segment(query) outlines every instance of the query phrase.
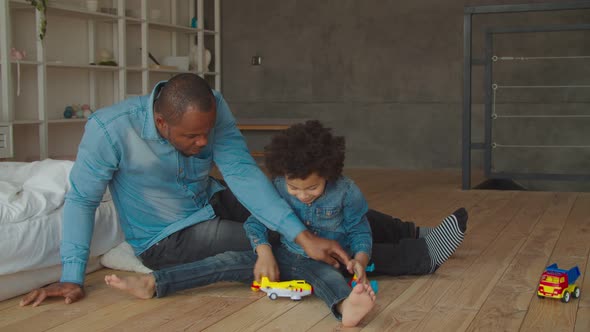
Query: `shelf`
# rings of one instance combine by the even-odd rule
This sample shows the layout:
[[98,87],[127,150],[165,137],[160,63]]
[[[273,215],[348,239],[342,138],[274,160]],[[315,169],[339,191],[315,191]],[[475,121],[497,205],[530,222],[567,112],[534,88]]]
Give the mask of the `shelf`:
[[[47,15],[56,15],[60,16],[80,18],[95,19],[109,21],[115,21],[121,17],[116,15],[104,13],[99,11],[90,11],[83,7],[82,6],[78,7],[70,6],[59,4],[47,4]],[[17,0],[11,0],[11,3],[18,7],[28,6],[32,9],[35,9],[31,4],[25,1]]]
[[139,24],[145,22],[143,19],[134,17],[126,16],[125,19],[127,21],[131,24]]
[[42,63],[38,61],[22,60],[18,62],[15,60],[11,60],[10,63],[12,64],[16,64],[20,63],[20,65],[37,65],[42,64]]
[[70,119],[60,119],[48,120],[47,123],[50,124],[54,124],[73,123],[83,123],[87,122],[87,119],[85,118],[72,118]]
[[42,121],[40,120],[15,120],[11,123],[13,123],[13,125],[38,125],[42,123]]
[[126,69],[131,72],[141,72],[147,70],[149,70],[149,72],[162,73],[192,73],[200,75],[202,74],[208,76],[213,76],[220,75],[220,73],[218,72],[202,72],[191,70],[186,71],[178,69],[150,69],[143,67],[127,67]]
[[166,31],[177,32],[181,32],[189,34],[197,34],[199,31],[199,29],[186,26],[176,25],[167,23],[153,22],[148,22],[148,24],[149,28],[153,28],[153,29]]
[[[46,67],[59,68],[84,69],[90,70],[111,71],[116,71],[124,67],[116,66],[90,65],[88,64],[70,64],[59,62],[46,62]],[[30,66],[34,66],[44,64],[39,61],[21,60],[19,65]],[[17,60],[11,60],[10,63],[13,64],[18,64]]]
[[[218,34],[218,32],[211,30],[205,30],[197,28],[193,28],[188,26],[169,24],[171,23],[153,22],[148,22],[148,27],[157,30],[173,32],[180,32],[188,34],[196,34],[201,31],[206,35],[210,35],[212,36]],[[130,21],[130,24],[139,24],[145,21],[140,19],[131,18],[127,20]]]
[[[158,1],[154,0],[99,0],[98,11],[88,10],[86,0],[47,0],[48,36],[53,32],[53,22],[58,24],[54,28],[65,37],[54,36],[39,42],[37,22],[40,18],[30,0],[0,0],[6,8],[0,11],[0,39],[6,38],[23,44],[29,54],[23,61],[19,61],[22,82],[20,98],[16,97],[16,63],[10,57],[10,43],[0,43],[0,53],[8,56],[3,58],[3,74],[10,71],[12,76],[7,84],[0,84],[1,95],[7,98],[0,103],[1,121],[11,128],[16,128],[21,132],[31,131],[34,137],[19,137],[22,151],[18,151],[18,158],[24,160],[60,155],[68,156],[75,152],[74,147],[88,119],[84,118],[63,119],[63,106],[61,100],[74,100],[80,96],[89,104],[100,105],[116,103],[126,98],[137,98],[151,92],[153,82],[167,79],[180,73],[191,73],[204,77],[214,88],[221,89],[220,10],[220,0],[205,1],[185,0]],[[204,67],[200,70],[192,66],[186,71],[176,67],[150,68],[151,61],[141,49],[164,55],[182,55],[198,53],[205,59],[205,47],[193,49],[195,43],[207,46],[211,50],[212,60],[217,66]],[[99,62],[92,55],[88,57],[83,54],[96,54],[102,48],[110,49],[117,58],[118,66],[90,65],[90,59]],[[201,22],[205,21],[204,13],[214,18],[207,27],[200,25],[194,28],[190,24],[193,15]],[[156,2],[164,7],[162,18],[152,19],[150,9]],[[54,137],[58,140],[68,140],[68,144],[56,146]],[[75,50],[70,51],[69,47],[73,42],[77,45]],[[75,58],[69,52],[74,52],[81,57]]]
[[144,71],[149,69],[146,67],[142,67],[133,66],[125,68],[129,71],[139,72]]
[[[78,7],[64,5],[58,4],[47,4],[47,15],[54,15],[79,18],[95,19],[109,21],[115,21],[120,18],[123,18],[116,15],[109,14],[98,11],[90,11],[83,7],[82,6]],[[29,2],[22,0],[10,0],[11,8],[18,9],[23,9],[27,8],[34,9],[34,8]]]
[[13,9],[27,9],[31,10],[35,9],[30,3],[24,0],[10,0],[10,8]]
[[46,62],[47,67],[59,68],[80,69],[92,70],[107,71],[116,71],[121,69],[124,67],[116,66],[91,65],[89,64],[70,64],[58,62]]
[[[131,24],[140,24],[147,21],[143,19],[129,16],[120,16],[99,11],[90,11],[81,6],[77,7],[58,4],[49,4],[47,7],[47,11],[48,15],[54,14],[62,16],[67,16],[81,18],[100,19],[110,21],[115,21],[119,19],[123,19]],[[206,30],[194,28],[188,26],[152,21],[148,21],[148,26],[153,29],[193,34],[197,34],[199,31],[203,31],[205,35],[215,35],[219,33],[212,30]],[[14,9],[26,9],[33,10],[34,8],[30,3],[24,0],[10,0],[11,8]]]
[[149,69],[149,72],[160,73],[191,73],[198,74],[198,72],[196,71],[185,70],[177,69]]

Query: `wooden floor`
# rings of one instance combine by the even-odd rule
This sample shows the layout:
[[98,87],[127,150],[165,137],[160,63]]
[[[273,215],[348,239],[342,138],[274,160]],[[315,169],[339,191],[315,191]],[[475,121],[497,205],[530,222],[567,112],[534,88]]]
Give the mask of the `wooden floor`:
[[[590,331],[590,294],[590,283],[588,261],[590,246],[590,193],[527,192],[459,190],[460,178],[458,172],[417,172],[381,170],[357,170],[346,172],[363,188],[371,207],[423,225],[433,225],[457,207],[466,206],[470,215],[465,241],[453,257],[432,276],[378,277],[379,287],[377,305],[356,330],[374,331]],[[240,284],[219,284],[178,294],[164,299],[138,300],[105,287],[101,279],[110,270],[101,270],[89,276],[86,288],[88,297],[79,303],[67,306],[56,300],[36,308],[18,308],[18,298],[0,302],[0,331],[200,331],[328,331],[341,329],[324,304],[315,297],[308,297],[299,302],[282,299],[272,301]],[[556,300],[537,298],[535,293],[539,277],[545,266],[554,262],[566,268],[577,264],[583,274],[578,282],[583,296],[566,304]]]

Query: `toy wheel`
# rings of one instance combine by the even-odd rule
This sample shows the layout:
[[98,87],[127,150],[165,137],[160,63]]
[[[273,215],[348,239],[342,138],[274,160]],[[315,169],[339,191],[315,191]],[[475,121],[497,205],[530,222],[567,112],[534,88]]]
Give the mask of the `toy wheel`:
[[567,303],[570,301],[570,293],[568,291],[564,291],[563,297],[562,298],[562,302]]
[[581,293],[580,289],[577,287],[576,286],[572,294],[572,297],[577,299],[578,298],[580,297],[580,293]]
[[544,296],[537,294],[538,298],[542,299],[546,298]]
[[270,299],[272,300],[276,300],[278,297],[279,296],[275,293],[271,293],[269,296]]

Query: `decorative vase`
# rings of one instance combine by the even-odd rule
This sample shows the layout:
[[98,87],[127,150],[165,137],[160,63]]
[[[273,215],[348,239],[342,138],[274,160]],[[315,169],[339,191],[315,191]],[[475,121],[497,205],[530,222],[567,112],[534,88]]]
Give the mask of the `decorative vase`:
[[[190,50],[189,63],[190,69],[194,71],[198,70],[198,46],[196,45],[192,45]],[[209,49],[204,48],[203,53],[203,71],[208,72],[206,71],[210,71],[209,66],[211,62],[212,58],[212,55]]]

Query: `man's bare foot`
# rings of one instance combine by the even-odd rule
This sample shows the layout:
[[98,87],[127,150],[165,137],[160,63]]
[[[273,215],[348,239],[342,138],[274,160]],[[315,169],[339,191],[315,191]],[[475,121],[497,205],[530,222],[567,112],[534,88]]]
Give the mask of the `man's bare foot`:
[[144,299],[149,299],[155,296],[155,279],[152,274],[147,274],[139,276],[132,276],[121,278],[114,274],[110,275],[105,275],[105,283],[111,287],[125,291],[139,298]]
[[342,303],[341,309],[342,317],[342,323],[344,327],[352,327],[357,325],[368,312],[373,308],[376,299],[376,295],[370,286],[365,284],[357,284],[352,290],[350,294]]

